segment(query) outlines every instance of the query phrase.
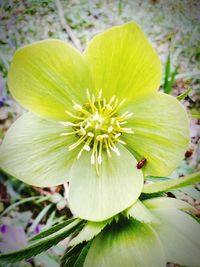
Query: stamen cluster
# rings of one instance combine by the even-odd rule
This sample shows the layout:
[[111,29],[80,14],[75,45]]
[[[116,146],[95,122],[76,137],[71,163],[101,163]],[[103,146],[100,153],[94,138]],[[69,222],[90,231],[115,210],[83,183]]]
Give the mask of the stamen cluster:
[[125,98],[121,101],[114,96],[107,102],[105,98],[102,97],[102,91],[101,89],[96,99],[94,95],[90,95],[89,90],[87,90],[87,96],[88,102],[83,106],[73,101],[73,108],[75,112],[71,112],[67,111],[66,112],[73,120],[73,122],[65,121],[59,122],[63,125],[67,127],[72,127],[73,131],[60,134],[63,136],[71,135],[75,135],[79,138],[76,142],[69,146],[69,150],[73,150],[79,146],[81,147],[77,157],[79,159],[83,151],[92,151],[91,156],[91,164],[96,164],[97,170],[102,161],[102,151],[106,150],[109,157],[111,157],[111,150],[119,156],[121,155],[115,143],[127,144],[123,141],[119,139],[123,133],[133,133],[133,130],[130,128],[126,128],[123,126],[127,123],[127,119],[133,115],[132,113],[126,112],[121,115],[118,114],[118,111],[125,101]]

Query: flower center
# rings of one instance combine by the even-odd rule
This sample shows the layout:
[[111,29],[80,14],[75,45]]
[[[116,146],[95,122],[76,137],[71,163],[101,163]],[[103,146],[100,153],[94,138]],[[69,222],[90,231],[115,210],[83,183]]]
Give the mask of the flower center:
[[124,127],[127,122],[127,119],[131,117],[133,113],[126,112],[121,115],[118,114],[118,111],[125,101],[125,98],[121,101],[114,96],[108,101],[102,97],[102,90],[100,90],[97,99],[94,95],[90,95],[89,90],[87,90],[87,96],[88,102],[84,105],[77,104],[75,101],[72,101],[74,105],[73,106],[74,112],[65,111],[73,120],[73,122],[67,122],[60,121],[61,124],[67,127],[72,127],[73,131],[71,132],[62,133],[61,136],[73,135],[73,134],[77,136],[78,140],[74,143],[69,146],[69,150],[72,150],[78,147],[81,147],[77,157],[79,159],[83,151],[91,151],[91,164],[95,164],[98,173],[98,166],[102,164],[102,151],[105,150],[110,158],[111,156],[111,150],[119,156],[120,156],[120,152],[116,146],[116,143],[127,144],[122,140],[120,139],[123,133],[133,133],[133,129]]

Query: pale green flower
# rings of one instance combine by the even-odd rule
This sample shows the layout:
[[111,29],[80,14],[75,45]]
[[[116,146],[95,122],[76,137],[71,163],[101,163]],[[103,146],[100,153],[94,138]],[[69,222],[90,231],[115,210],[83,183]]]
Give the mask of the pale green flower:
[[69,266],[68,263],[72,261],[70,266],[96,267],[109,267],[113,266],[118,267],[166,267],[167,262],[178,264],[182,266],[195,267],[199,266],[200,258],[200,230],[199,223],[184,211],[189,211],[195,209],[187,203],[176,199],[160,197],[136,202],[127,212],[129,219],[121,214],[118,219],[108,222],[87,222],[79,234],[70,241],[68,251],[63,260],[64,266]]
[[[94,37],[82,54],[65,42],[58,40],[45,40],[32,44],[20,49],[15,53],[8,76],[8,84],[11,93],[20,103],[30,111],[19,118],[10,128],[2,144],[0,163],[2,169],[26,183],[37,186],[53,186],[69,181],[69,205],[74,215],[92,221],[100,221],[105,220],[129,207],[138,199],[143,187],[143,174],[164,176],[170,174],[180,162],[188,145],[189,137],[188,119],[185,110],[176,99],[157,91],[161,80],[161,63],[156,53],[136,23],[131,22],[121,26],[114,27]],[[141,169],[136,168],[137,162],[143,158],[147,160],[145,166]]]

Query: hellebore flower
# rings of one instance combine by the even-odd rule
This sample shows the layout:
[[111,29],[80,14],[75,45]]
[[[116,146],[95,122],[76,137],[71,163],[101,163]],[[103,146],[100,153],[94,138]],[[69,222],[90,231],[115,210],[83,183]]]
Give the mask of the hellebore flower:
[[[70,185],[69,194],[69,204],[72,211],[78,217],[93,221],[103,221],[131,206],[139,198],[143,185],[143,174],[164,176],[170,174],[180,162],[188,145],[189,136],[188,119],[185,111],[179,102],[174,98],[157,91],[161,80],[161,63],[155,51],[147,40],[137,24],[132,22],[121,26],[114,27],[94,37],[82,54],[64,41],[51,39],[37,42],[20,49],[15,53],[8,76],[8,85],[13,96],[21,104],[30,111],[18,119],[10,128],[2,144],[1,151],[0,165],[5,171],[29,184],[43,187],[57,185],[69,181]],[[137,161],[146,158],[146,165],[141,169],[136,168]]]
[[93,266],[98,267],[106,267],[110,266],[121,267],[165,267],[167,262],[184,265],[190,267],[199,266],[200,258],[199,250],[200,246],[200,238],[199,223],[184,211],[195,209],[187,203],[183,201],[171,198],[158,197],[146,200],[142,202],[139,201],[127,210],[128,220],[127,216],[119,215],[119,219],[111,222],[87,222],[79,234],[70,241],[67,253],[63,259],[63,266],[68,266],[67,264],[73,255],[73,251],[77,253],[73,267],[81,260],[82,266],[87,267]]

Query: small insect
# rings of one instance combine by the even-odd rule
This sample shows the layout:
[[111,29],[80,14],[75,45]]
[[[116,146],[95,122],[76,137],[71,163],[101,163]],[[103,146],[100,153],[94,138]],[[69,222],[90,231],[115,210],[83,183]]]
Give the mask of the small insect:
[[139,169],[143,168],[143,167],[146,163],[147,162],[146,158],[141,159],[139,162],[138,162],[136,166],[138,170]]
[[185,152],[185,158],[188,158],[192,156],[194,150],[191,148]]

